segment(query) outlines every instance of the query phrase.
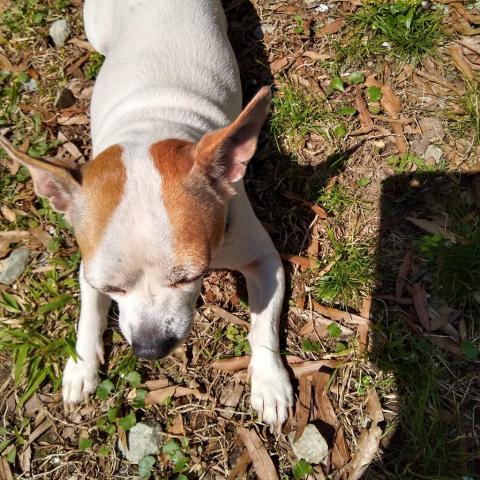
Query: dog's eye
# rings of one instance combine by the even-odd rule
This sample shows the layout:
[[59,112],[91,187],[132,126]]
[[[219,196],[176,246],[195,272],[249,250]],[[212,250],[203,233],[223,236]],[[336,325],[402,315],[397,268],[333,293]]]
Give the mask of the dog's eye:
[[111,286],[106,286],[100,289],[103,293],[109,294],[124,295],[127,293],[126,290],[123,289],[119,287]]
[[176,281],[172,284],[173,287],[177,287],[183,285],[195,282],[197,280],[203,276],[203,272],[202,274],[195,276],[196,277],[183,278]]

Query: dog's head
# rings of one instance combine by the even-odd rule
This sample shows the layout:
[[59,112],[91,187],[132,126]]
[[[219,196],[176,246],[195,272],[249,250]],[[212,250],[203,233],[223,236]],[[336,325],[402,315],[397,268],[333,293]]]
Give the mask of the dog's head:
[[38,195],[48,198],[55,209],[63,213],[73,226],[82,255],[84,277],[92,287],[112,297],[119,304],[121,329],[136,355],[147,358],[158,358],[168,355],[188,334],[192,324],[196,299],[199,293],[202,275],[209,266],[212,255],[222,242],[225,229],[228,199],[234,192],[232,185],[243,177],[248,163],[255,151],[259,132],[268,112],[271,96],[269,88],[265,87],[253,99],[234,122],[222,129],[206,134],[195,144],[180,140],[164,140],[141,149],[118,145],[111,146],[82,167],[66,165],[57,161],[34,159],[17,150],[2,137],[0,143],[10,156],[28,167]]

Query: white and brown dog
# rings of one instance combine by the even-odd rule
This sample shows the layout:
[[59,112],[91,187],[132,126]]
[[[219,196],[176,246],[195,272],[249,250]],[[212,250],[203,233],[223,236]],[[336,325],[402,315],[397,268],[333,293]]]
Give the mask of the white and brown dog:
[[269,88],[262,88],[242,112],[239,71],[227,34],[226,20],[219,0],[86,0],[84,9],[85,27],[90,43],[106,57],[95,85],[91,108],[93,159],[82,167],[72,167],[63,163],[31,158],[15,149],[3,138],[0,144],[11,156],[29,167],[38,195],[48,198],[55,209],[64,213],[74,228],[83,259],[80,271],[81,307],[76,348],[80,359],[68,359],[63,378],[63,396],[67,407],[83,401],[98,385],[98,368],[103,359],[103,336],[111,299],[118,303],[120,329],[138,357],[153,359],[164,357],[185,340],[191,328],[202,275],[209,268],[238,270],[246,277],[251,313],[250,345],[251,403],[264,421],[272,425],[284,422],[292,402],[292,388],[279,354],[278,327],[284,292],[284,273],[280,259],[268,235],[256,217],[246,196],[242,179],[248,162],[255,152],[258,136],[268,112],[271,96]]

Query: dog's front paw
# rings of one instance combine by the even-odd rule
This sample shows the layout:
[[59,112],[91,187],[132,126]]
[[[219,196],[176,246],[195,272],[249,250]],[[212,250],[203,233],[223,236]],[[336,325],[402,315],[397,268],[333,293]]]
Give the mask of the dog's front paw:
[[250,363],[251,385],[251,405],[258,413],[260,421],[263,421],[271,426],[280,426],[287,420],[289,408],[293,406],[293,395],[291,383],[287,372],[281,362],[264,362],[260,364]]
[[62,386],[64,407],[68,411],[73,410],[76,404],[83,402],[87,402],[90,394],[94,393],[99,382],[98,369],[99,363],[97,359],[93,360],[83,360],[78,358],[76,362],[73,358],[69,358],[66,364],[63,375]]

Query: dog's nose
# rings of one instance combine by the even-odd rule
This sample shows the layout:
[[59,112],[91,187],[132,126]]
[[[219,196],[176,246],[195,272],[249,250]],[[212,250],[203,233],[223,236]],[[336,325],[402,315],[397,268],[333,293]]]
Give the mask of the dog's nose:
[[154,360],[166,357],[170,354],[178,343],[178,339],[174,337],[159,338],[153,337],[151,338],[134,339],[132,342],[132,348],[135,356],[146,359]]

